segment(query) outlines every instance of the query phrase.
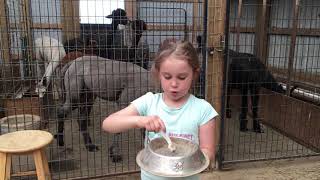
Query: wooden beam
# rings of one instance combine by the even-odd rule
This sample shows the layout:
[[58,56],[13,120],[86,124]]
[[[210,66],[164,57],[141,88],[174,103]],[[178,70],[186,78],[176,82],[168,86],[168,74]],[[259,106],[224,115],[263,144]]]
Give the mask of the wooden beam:
[[196,40],[196,33],[200,31],[200,25],[202,25],[202,19],[200,17],[204,16],[202,14],[199,18],[199,11],[200,5],[199,1],[195,1],[197,2],[194,2],[193,7],[193,11],[192,28],[192,37],[191,42],[195,42]]
[[[56,23],[52,24],[46,23],[32,23],[30,26],[31,29],[62,29],[64,25]],[[21,29],[23,26],[23,24],[19,23],[10,23],[10,29]]]
[[289,55],[288,65],[288,69],[287,74],[288,72],[287,81],[287,95],[290,96],[291,83],[292,77],[291,79],[291,74],[293,70],[293,65],[295,52],[296,42],[297,30],[298,24],[299,8],[299,4],[300,0],[295,0],[295,2],[293,5],[293,14],[294,14],[292,27],[292,31],[290,44]]
[[[152,2],[165,2],[180,3],[194,3],[195,0],[152,0]],[[150,2],[150,0],[138,0],[141,2]]]
[[[161,31],[184,31],[186,30],[184,25],[166,25],[152,24],[148,24],[147,27],[148,30]],[[192,30],[192,26],[187,26],[187,31],[191,31]]]
[[62,0],[61,3],[61,10],[62,24],[63,38],[64,42],[66,40],[75,38],[79,36],[80,34],[80,24],[79,5],[79,1],[69,0]]
[[[317,37],[320,36],[320,29],[316,28],[311,29],[309,28],[297,28],[297,36],[313,36]],[[292,32],[292,29],[290,28],[281,28],[273,27],[266,33],[269,35],[286,35],[290,36]],[[240,27],[239,30],[240,33],[255,33],[256,31],[256,29],[255,28],[247,27]],[[231,33],[237,33],[237,31],[236,27],[231,27],[229,28]]]
[[268,47],[268,39],[267,28],[269,24],[269,17],[270,11],[269,0],[259,0],[262,1],[262,4],[258,6],[256,13],[256,22],[255,41],[255,53],[264,64],[266,64],[266,59]]
[[31,29],[63,29],[63,25],[61,24],[55,23],[57,24],[42,23],[34,23],[31,25]]
[[125,10],[127,13],[127,17],[132,20],[136,19],[137,17],[137,4],[136,0],[128,0],[130,1],[125,1]]
[[0,56],[5,62],[9,62],[10,56],[10,51],[9,49],[10,45],[10,41],[8,35],[8,18],[7,20],[8,15],[6,13],[6,0],[0,0],[0,4],[2,4],[0,7],[0,46],[2,50]]
[[[225,105],[222,103],[222,99],[223,91],[222,93],[224,70],[224,56],[223,51],[215,51],[207,57],[206,81],[206,100],[211,103],[216,110],[221,116],[222,108]],[[221,49],[224,48],[222,41],[224,41],[225,27],[226,5],[226,0],[209,0],[208,3],[208,41],[207,43],[209,47],[216,47]],[[221,122],[220,116],[216,121],[215,141],[217,145],[224,142],[220,142]],[[215,147],[221,147],[220,145]],[[216,153],[218,150],[216,148]]]
[[241,26],[240,22],[242,11],[242,0],[238,0],[238,10],[236,20],[236,31],[237,29],[236,38],[236,51],[239,52],[240,36],[240,26]]
[[[297,36],[318,36],[316,37],[320,36],[320,29],[316,28],[311,29],[309,28],[297,28]],[[292,29],[290,28],[280,28],[272,27],[270,33],[270,34],[277,35],[291,35]]]

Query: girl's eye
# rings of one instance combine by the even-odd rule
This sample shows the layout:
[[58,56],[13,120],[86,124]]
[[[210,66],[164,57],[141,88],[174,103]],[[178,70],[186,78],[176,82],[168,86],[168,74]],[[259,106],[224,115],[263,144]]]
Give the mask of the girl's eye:
[[187,78],[185,77],[178,77],[179,80],[185,80]]
[[164,76],[164,78],[168,80],[171,79],[171,76]]

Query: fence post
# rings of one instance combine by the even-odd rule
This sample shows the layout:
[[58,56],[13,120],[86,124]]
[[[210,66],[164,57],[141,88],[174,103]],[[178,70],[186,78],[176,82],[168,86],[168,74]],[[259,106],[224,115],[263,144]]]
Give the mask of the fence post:
[[[206,80],[206,98],[214,107],[220,115],[220,116],[217,120],[216,125],[216,132],[215,136],[216,144],[219,145],[220,135],[220,128],[221,120],[220,118],[222,114],[222,95],[223,93],[222,88],[223,84],[224,64],[224,56],[223,51],[224,47],[223,45],[225,30],[226,0],[208,0],[208,33],[207,35],[208,39],[207,43],[209,48],[213,48],[216,50],[212,52],[214,53],[210,53],[207,59]],[[216,150],[219,151],[219,149]]]

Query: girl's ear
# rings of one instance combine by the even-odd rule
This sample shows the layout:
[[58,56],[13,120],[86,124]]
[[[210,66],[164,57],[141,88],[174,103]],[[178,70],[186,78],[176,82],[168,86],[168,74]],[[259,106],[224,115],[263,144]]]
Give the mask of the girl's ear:
[[200,68],[196,68],[194,71],[194,73],[196,77],[197,79],[200,74]]
[[196,71],[194,72],[199,74],[200,72],[200,68],[196,68],[194,71]]
[[193,83],[194,83],[198,80],[200,73],[200,68],[196,68],[193,72]]

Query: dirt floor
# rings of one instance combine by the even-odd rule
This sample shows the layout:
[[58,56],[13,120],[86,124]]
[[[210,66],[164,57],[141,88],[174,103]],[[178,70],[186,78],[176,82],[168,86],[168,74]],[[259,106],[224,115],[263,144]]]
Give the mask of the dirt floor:
[[[232,164],[227,165],[223,170],[214,170],[211,172],[205,172],[201,174],[201,180],[320,180],[320,157],[309,157],[307,158],[288,159],[282,160],[273,160],[258,162],[251,162]],[[100,179],[117,180],[139,180],[139,174],[132,174],[134,175],[116,177],[114,178],[102,178]]]
[[211,173],[203,173],[202,178],[203,180],[207,180],[211,179],[218,180],[222,179],[231,180],[240,180],[244,179],[249,180],[284,180],[320,180],[320,157],[308,157],[310,158],[289,159],[281,160],[277,160],[258,162],[251,162],[243,163],[228,165],[225,170],[221,171],[214,171]]
[[[244,132],[239,132],[239,122],[236,118],[239,116],[237,111],[233,111],[233,118],[226,120],[224,162],[229,163],[225,165],[222,171],[215,170],[211,172],[205,172],[201,174],[202,180],[211,180],[220,179],[224,180],[259,179],[270,179],[288,180],[303,179],[320,180],[320,156],[316,157],[293,159],[260,161],[253,162],[255,160],[293,157],[309,155],[314,155],[317,153],[301,145],[291,139],[268,127],[264,127],[264,133]],[[143,147],[141,132],[138,130],[131,130],[121,134],[120,143],[121,151],[119,151],[123,156],[122,162],[117,163],[113,163],[109,156],[109,148],[113,141],[114,135],[101,131],[101,122],[108,114],[118,108],[114,103],[102,101],[98,99],[94,107],[90,118],[92,121],[89,130],[95,144],[99,146],[100,150],[96,152],[88,152],[85,148],[76,120],[78,116],[77,110],[70,113],[65,121],[65,146],[59,148],[55,140],[47,149],[47,153],[51,172],[53,179],[71,179],[81,177],[99,177],[107,175],[110,176],[99,179],[122,180],[140,180],[140,173],[123,176],[111,177],[116,174],[130,172],[139,172],[139,168],[136,163],[135,159],[136,155]],[[14,172],[24,170],[34,170],[35,168],[30,156],[25,158],[16,158],[12,161],[14,165],[12,169]],[[56,126],[56,107],[52,106],[53,116],[49,118],[49,122],[47,130],[53,134],[57,133]],[[241,161],[251,161],[251,162],[239,163]],[[37,179],[34,177],[30,177],[32,180]]]

